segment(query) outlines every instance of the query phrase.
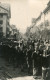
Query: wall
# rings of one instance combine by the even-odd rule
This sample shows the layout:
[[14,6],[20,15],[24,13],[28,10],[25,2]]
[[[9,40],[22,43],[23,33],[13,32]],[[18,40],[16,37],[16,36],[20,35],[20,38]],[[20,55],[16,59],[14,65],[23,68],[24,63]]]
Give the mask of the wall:
[[7,21],[7,15],[3,15],[3,32],[5,37],[6,37],[6,33]]

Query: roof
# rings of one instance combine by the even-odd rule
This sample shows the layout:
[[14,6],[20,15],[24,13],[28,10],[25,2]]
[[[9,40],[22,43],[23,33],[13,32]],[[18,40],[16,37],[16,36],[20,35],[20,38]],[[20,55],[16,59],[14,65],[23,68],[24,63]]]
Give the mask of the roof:
[[7,4],[3,3],[0,3],[0,8],[1,6],[4,10],[8,11],[8,17],[11,17],[10,9],[10,5],[6,3]]
[[50,4],[50,0],[47,5],[49,6]]
[[44,14],[50,10],[50,6],[47,6],[43,12]]
[[12,24],[11,27],[14,31],[15,30],[18,28],[15,27],[17,26]]
[[46,8],[45,8],[43,12],[44,14],[50,10],[50,1],[49,1]]
[[38,17],[37,16],[36,22],[41,19],[42,11]]

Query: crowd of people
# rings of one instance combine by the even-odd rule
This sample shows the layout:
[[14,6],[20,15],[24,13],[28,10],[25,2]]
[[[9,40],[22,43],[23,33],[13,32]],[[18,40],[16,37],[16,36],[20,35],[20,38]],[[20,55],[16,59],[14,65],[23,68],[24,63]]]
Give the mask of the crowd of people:
[[43,76],[41,77],[45,80],[49,80],[49,75],[50,77],[49,73],[50,75],[50,45],[49,40],[47,40],[49,41],[40,39],[38,40],[36,39],[32,41],[28,40],[26,45],[23,41],[21,45],[18,45],[14,44],[16,45],[12,44],[14,45],[8,44],[0,44],[0,54],[1,52],[3,56],[6,60],[7,61],[13,65],[13,66],[17,68],[17,67],[21,68],[21,71],[27,70],[27,71],[29,75],[33,75],[34,78],[37,78],[39,76]]

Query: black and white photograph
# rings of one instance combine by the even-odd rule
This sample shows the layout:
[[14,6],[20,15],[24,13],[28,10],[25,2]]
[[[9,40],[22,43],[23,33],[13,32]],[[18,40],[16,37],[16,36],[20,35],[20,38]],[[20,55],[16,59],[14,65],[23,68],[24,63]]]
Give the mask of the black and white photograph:
[[0,0],[0,80],[50,80],[50,0]]

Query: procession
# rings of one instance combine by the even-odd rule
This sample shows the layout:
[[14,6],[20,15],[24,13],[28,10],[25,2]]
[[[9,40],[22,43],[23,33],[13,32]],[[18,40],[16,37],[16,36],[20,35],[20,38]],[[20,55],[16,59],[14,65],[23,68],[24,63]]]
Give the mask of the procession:
[[50,79],[49,75],[50,77],[50,45],[49,41],[45,40],[44,42],[41,38],[40,40],[35,39],[34,41],[27,41],[27,45],[26,43],[25,45],[23,40],[22,43],[21,43],[17,45],[18,44],[13,44],[13,46],[10,44],[1,44],[0,47],[0,52],[2,52],[3,57],[8,63],[13,64],[11,65],[15,68],[17,68],[17,67],[21,69],[22,72],[25,72],[26,69],[29,76],[31,76],[32,74],[33,78],[38,79],[40,75],[42,78],[42,79],[47,80],[48,80],[48,77]]
[[47,1],[43,0],[44,1],[38,0],[12,0],[8,1],[10,0],[4,0],[6,1],[1,0],[0,5],[0,80],[50,80],[50,0],[45,0]]

